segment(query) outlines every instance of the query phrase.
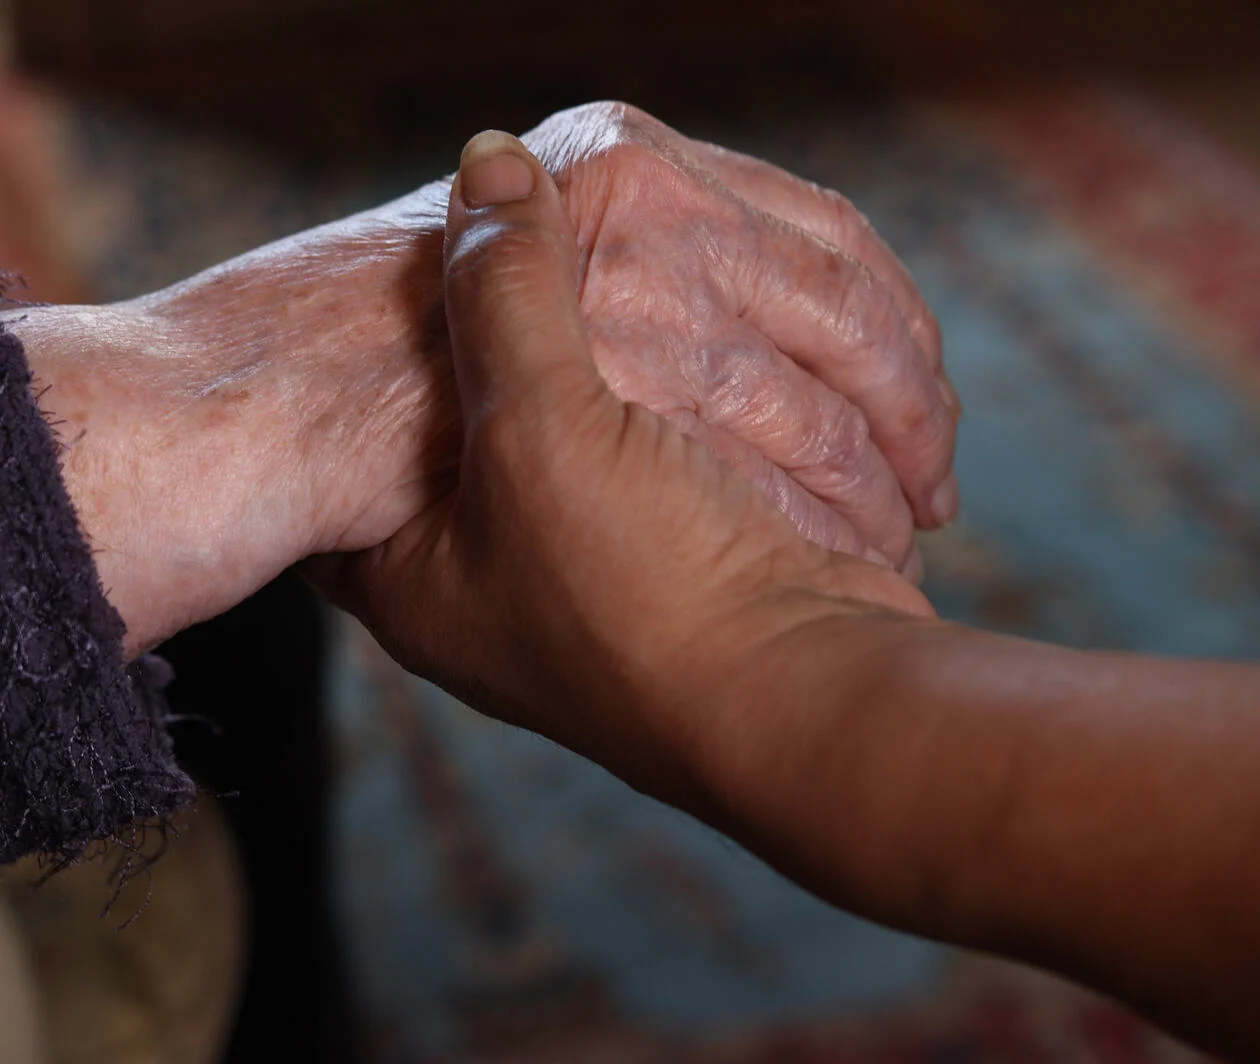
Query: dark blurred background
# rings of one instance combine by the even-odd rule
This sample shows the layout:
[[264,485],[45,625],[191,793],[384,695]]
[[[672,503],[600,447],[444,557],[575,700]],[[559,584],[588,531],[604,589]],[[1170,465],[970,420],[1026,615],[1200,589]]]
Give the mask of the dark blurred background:
[[[1072,644],[1254,658],[1260,606],[1260,9],[1250,0],[1139,0],[1022,4],[993,0],[561,3],[441,5],[401,0],[11,0],[1,23],[7,56],[0,84],[0,265],[24,273],[32,299],[100,301],[143,293],[258,244],[401,193],[453,168],[462,141],[486,125],[522,131],[558,108],[606,96],[635,102],[688,133],[760,155],[851,196],[909,265],[943,323],[948,362],[968,412],[958,446],[965,515],[955,528],[924,539],[930,595],[947,616]],[[210,792],[154,875],[155,903],[123,934],[100,933],[101,865],[91,863],[35,892],[8,884],[42,1004],[50,1061],[708,1061],[1174,1061],[1188,1054],[1108,1004],[1035,973],[900,937],[826,909],[723,841],[547,744],[486,722],[388,665],[354,625],[321,609],[296,580],[283,580],[231,614],[172,642],[181,754]]]

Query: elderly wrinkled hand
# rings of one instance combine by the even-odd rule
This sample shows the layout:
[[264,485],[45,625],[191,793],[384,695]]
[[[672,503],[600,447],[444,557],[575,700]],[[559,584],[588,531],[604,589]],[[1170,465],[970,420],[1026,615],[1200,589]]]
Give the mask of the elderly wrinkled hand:
[[810,539],[833,549],[885,558],[915,576],[921,564],[911,536],[915,526],[932,529],[954,519],[959,501],[952,463],[958,401],[942,367],[940,330],[906,270],[847,199],[757,160],[685,137],[625,103],[598,103],[557,114],[522,138],[555,177],[573,222],[579,249],[579,298],[598,369],[619,398],[645,405],[703,442],[761,487]]
[[490,132],[471,141],[448,210],[445,301],[462,422],[459,475],[444,506],[410,521],[384,544],[366,552],[313,559],[310,570],[328,594],[362,618],[388,651],[410,669],[444,684],[482,709],[555,738],[660,794],[675,794],[689,772],[682,766],[699,722],[690,696],[711,690],[732,646],[754,661],[759,647],[817,617],[820,603],[862,614],[931,616],[931,608],[914,587],[887,567],[824,549],[807,541],[743,478],[644,405],[618,400],[601,378],[575,292],[581,272],[577,245],[557,187],[518,140]]
[[599,104],[558,115],[527,135],[524,141],[559,180],[581,248],[580,301],[598,368],[619,397],[646,405],[704,441],[768,492],[811,540],[854,554],[872,547],[900,566],[912,558],[911,527],[934,528],[956,516],[957,493],[951,470],[957,402],[943,370],[938,326],[904,268],[849,201],[759,161],[686,138],[640,111],[618,104]]

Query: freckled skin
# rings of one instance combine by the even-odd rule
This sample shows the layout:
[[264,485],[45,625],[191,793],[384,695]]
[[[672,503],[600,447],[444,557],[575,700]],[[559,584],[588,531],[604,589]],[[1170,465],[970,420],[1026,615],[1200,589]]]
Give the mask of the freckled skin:
[[[231,605],[283,569],[309,554],[362,549],[383,540],[411,516],[445,505],[459,460],[459,408],[452,378],[442,299],[442,248],[449,181],[440,181],[390,204],[261,248],[158,293],[112,307],[39,309],[6,315],[49,391],[44,403],[70,441],[65,473],[113,600],[128,623],[132,651]],[[759,163],[686,138],[641,112],[621,104],[594,104],[555,116],[524,138],[558,179],[579,240],[581,306],[598,367],[616,393],[676,421],[764,489],[807,537],[832,548],[882,557],[914,570],[913,527],[939,525],[926,500],[950,474],[955,416],[936,346],[921,347],[908,323],[932,320],[903,268],[842,198]]]

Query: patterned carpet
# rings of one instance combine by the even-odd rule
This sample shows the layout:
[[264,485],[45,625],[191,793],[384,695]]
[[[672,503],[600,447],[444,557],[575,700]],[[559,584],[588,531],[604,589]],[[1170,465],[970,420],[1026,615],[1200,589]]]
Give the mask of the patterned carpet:
[[[1137,95],[1077,90],[924,106],[908,103],[686,130],[755,152],[850,194],[909,264],[942,322],[950,366],[967,410],[958,448],[965,517],[953,530],[924,540],[931,598],[947,617],[1077,645],[1252,658],[1260,625],[1260,420],[1256,408],[1260,332],[1260,176],[1161,105]],[[1181,1059],[1181,1051],[1111,1007],[1039,976],[890,933],[826,908],[711,832],[631,792],[594,767],[544,742],[482,720],[433,689],[404,677],[347,621],[330,676],[340,739],[337,817],[342,912],[379,1062],[522,1062],[1149,1061]],[[78,239],[104,298],[141,291],[261,241],[396,193],[450,166],[456,144],[424,145],[404,167],[305,172],[235,144],[155,129],[123,113],[79,107],[71,111],[68,156],[79,203]]]

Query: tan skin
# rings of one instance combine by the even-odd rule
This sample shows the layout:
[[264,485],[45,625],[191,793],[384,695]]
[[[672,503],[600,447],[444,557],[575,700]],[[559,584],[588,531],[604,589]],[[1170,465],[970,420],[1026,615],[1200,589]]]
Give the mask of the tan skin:
[[[129,654],[225,609],[307,554],[370,547],[445,498],[458,463],[459,415],[442,315],[441,254],[449,181],[441,181],[395,202],[255,251],[153,295],[109,307],[62,307],[6,312],[3,317],[22,339],[67,449],[63,468],[107,590],[127,623]],[[911,531],[952,520],[959,502],[951,465],[958,403],[942,369],[939,330],[905,270],[848,201],[770,166],[687,138],[624,104],[593,104],[554,116],[525,137],[560,180],[581,251],[582,306],[599,368],[618,396],[646,404],[712,447],[775,500],[807,537],[836,549],[882,558],[915,577],[922,569]]]
[[1245,1061],[1260,1056],[1260,667],[1075,652],[938,622],[916,590],[893,571],[809,544],[742,479],[657,414],[619,399],[602,381],[575,293],[581,270],[570,221],[554,183],[520,143],[497,133],[470,142],[449,211],[445,299],[464,423],[459,483],[440,507],[362,555],[319,560],[316,577],[337,599],[359,614],[398,660],[504,720],[534,729],[598,761],[634,785],[706,819],[829,901],[896,927],[1044,965],[1110,994],[1197,1044]]

